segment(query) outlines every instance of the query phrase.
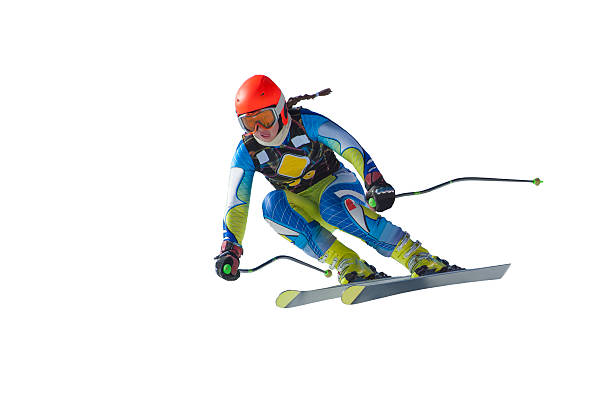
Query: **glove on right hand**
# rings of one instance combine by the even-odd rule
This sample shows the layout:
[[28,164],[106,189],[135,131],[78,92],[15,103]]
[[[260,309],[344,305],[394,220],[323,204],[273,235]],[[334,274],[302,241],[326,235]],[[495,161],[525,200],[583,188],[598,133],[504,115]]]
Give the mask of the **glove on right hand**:
[[215,266],[216,272],[218,276],[228,281],[235,281],[240,277],[240,273],[238,269],[239,263],[239,259],[243,253],[243,248],[227,240],[222,242],[221,253],[215,257],[216,261]]

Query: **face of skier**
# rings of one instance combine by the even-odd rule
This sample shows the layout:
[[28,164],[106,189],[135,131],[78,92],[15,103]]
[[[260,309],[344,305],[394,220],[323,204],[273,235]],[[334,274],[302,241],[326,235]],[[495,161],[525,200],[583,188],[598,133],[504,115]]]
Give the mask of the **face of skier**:
[[278,119],[271,128],[267,128],[269,129],[264,128],[258,124],[253,134],[255,138],[261,141],[268,142],[272,141],[278,134],[279,126]]

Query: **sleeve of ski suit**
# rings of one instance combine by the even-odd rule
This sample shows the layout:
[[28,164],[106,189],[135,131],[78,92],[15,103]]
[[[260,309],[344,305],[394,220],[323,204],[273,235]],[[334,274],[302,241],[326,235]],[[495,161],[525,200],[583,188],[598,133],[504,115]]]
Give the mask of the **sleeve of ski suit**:
[[245,233],[253,178],[255,168],[252,160],[243,142],[240,141],[233,158],[230,171],[226,209],[223,224],[224,235],[222,240],[228,240],[241,246]]
[[338,125],[324,116],[306,109],[302,109],[301,112],[302,121],[309,137],[329,147],[336,153],[351,163],[358,173],[361,178],[365,181],[367,175],[378,170],[374,162],[370,156],[361,146],[354,137]]

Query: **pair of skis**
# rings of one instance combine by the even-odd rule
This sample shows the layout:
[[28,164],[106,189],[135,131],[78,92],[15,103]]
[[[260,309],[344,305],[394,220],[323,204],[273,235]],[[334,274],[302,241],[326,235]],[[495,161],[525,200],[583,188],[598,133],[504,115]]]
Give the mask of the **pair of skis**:
[[[490,267],[455,271],[414,278],[406,277],[395,277],[336,286],[306,291],[288,290],[281,293],[276,300],[277,307],[288,308],[340,297],[345,304],[355,304],[406,292],[448,285],[487,280],[500,279],[511,264],[504,264]],[[544,182],[539,178],[531,179],[514,179],[479,177],[462,177],[450,180],[423,190],[396,194],[396,198],[407,196],[421,195],[460,181],[485,181],[531,183],[537,186]],[[287,259],[319,271],[329,278],[332,274],[330,270],[323,270],[292,257],[283,255],[274,257],[261,265],[251,269],[238,269],[242,273],[251,273],[278,259]],[[373,207],[377,206],[375,200],[369,203]]]
[[407,292],[423,289],[449,285],[480,281],[501,279],[511,264],[503,264],[495,266],[480,268],[459,270],[413,278],[409,276],[393,277],[376,280],[365,281],[344,285],[340,285],[319,289],[305,291],[287,290],[278,295],[276,305],[282,308],[289,308],[340,297],[343,303],[349,305],[356,304]]

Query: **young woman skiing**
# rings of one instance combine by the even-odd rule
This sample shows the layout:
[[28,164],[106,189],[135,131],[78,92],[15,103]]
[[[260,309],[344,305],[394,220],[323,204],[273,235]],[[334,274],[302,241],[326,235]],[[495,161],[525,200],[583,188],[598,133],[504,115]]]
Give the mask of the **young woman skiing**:
[[[444,260],[432,255],[417,241],[411,240],[409,234],[376,213],[391,208],[395,199],[395,191],[384,179],[371,157],[351,135],[335,123],[321,115],[303,108],[293,108],[294,104],[308,96],[289,99],[288,103],[277,85],[266,76],[257,75],[246,80],[236,94],[235,105],[239,123],[245,131],[232,160],[226,213],[223,224],[224,238],[215,266],[217,274],[225,280],[236,280],[240,274],[238,270],[239,260],[243,253],[242,242],[245,232],[252,182],[255,171],[262,173],[276,190],[268,194],[263,201],[263,216],[275,231],[311,256],[338,271],[338,278],[341,284],[369,279],[388,277],[383,273],[378,273],[354,252],[334,237],[332,231],[339,229],[361,239],[384,256],[391,257],[407,268],[411,275],[416,276],[459,269]],[[351,163],[365,184],[366,193],[356,176],[339,162],[336,153]]]

